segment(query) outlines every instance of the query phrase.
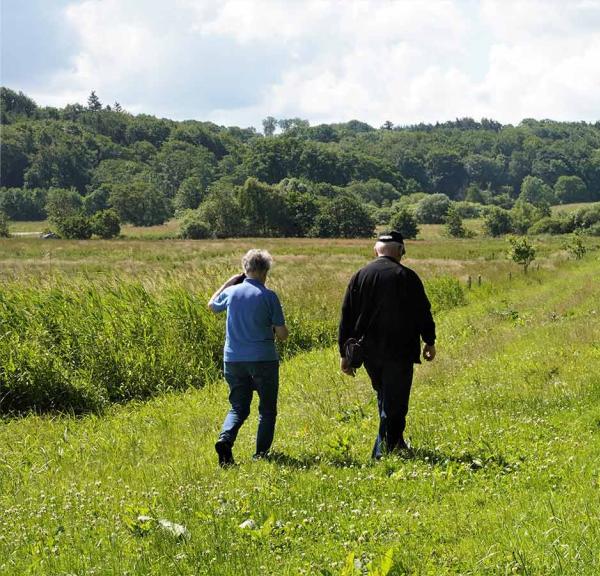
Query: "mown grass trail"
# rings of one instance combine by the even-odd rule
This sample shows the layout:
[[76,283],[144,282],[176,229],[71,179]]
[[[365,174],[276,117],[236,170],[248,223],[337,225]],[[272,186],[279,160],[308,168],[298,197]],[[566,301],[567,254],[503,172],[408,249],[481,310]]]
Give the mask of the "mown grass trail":
[[[271,462],[251,462],[255,419],[243,427],[236,449],[239,466],[225,471],[217,468],[212,446],[227,405],[223,384],[112,408],[104,415],[79,418],[30,416],[0,422],[0,574],[365,574],[378,568],[389,550],[393,555],[391,574],[596,574],[600,559],[600,371],[600,263],[593,253],[583,263],[565,264],[553,273],[518,280],[508,289],[475,292],[469,305],[439,315],[439,359],[417,370],[407,433],[416,450],[412,459],[391,458],[372,464],[369,454],[377,423],[373,395],[363,371],[354,381],[339,374],[335,349],[300,354],[283,365],[280,410],[275,446],[280,458]],[[186,526],[190,537],[176,539],[139,515],[167,519]],[[244,530],[238,526],[251,518],[258,529]]]

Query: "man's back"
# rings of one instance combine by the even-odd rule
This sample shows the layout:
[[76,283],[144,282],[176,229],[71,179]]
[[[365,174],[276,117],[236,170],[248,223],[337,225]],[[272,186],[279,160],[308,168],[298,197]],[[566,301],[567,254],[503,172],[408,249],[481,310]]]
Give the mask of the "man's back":
[[351,279],[344,299],[339,335],[340,350],[343,355],[343,345],[347,338],[365,336],[365,344],[367,356],[381,358],[407,358],[419,363],[421,336],[426,343],[435,342],[435,327],[430,310],[430,305],[421,282],[416,273],[402,265],[391,257],[380,256],[358,271]]

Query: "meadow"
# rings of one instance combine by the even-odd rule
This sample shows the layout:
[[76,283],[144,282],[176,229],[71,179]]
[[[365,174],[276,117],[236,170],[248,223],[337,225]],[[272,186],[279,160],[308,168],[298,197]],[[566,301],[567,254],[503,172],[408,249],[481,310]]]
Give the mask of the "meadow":
[[[377,425],[375,398],[363,369],[353,380],[339,373],[334,333],[343,291],[350,275],[371,257],[372,240],[260,240],[192,241],[131,238],[109,241],[45,241],[32,238],[0,239],[0,397],[0,574],[232,574],[379,574],[596,574],[600,559],[600,263],[599,240],[587,237],[588,254],[578,262],[569,257],[561,237],[536,238],[537,259],[527,276],[506,258],[506,239],[447,240],[434,226],[423,229],[422,239],[408,243],[408,264],[424,278],[438,322],[438,359],[417,368],[407,429],[414,453],[373,463],[369,456]],[[256,245],[270,249],[277,260],[269,284],[280,293],[293,335],[283,352],[279,417],[272,461],[251,461],[257,409],[242,430],[235,451],[239,466],[225,470],[217,468],[213,445],[227,406],[226,389],[219,372],[223,320],[207,313],[205,303],[212,290],[237,269],[242,252]],[[179,536],[165,520],[186,528]]]

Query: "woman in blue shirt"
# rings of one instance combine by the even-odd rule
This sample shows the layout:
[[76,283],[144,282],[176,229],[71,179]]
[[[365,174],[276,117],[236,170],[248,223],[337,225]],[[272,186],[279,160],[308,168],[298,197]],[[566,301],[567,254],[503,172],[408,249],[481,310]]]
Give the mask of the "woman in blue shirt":
[[208,302],[209,307],[215,314],[227,310],[226,335],[224,350],[224,375],[230,389],[229,399],[231,408],[225,419],[215,448],[221,466],[234,464],[232,449],[239,430],[249,414],[253,391],[257,391],[259,398],[259,422],[257,434],[255,457],[263,457],[268,453],[273,440],[277,410],[277,400],[279,380],[279,360],[274,341],[275,337],[281,340],[287,339],[288,333],[279,299],[276,293],[266,288],[265,284],[272,262],[272,257],[267,251],[254,249],[247,252],[242,261],[244,273],[233,276],[215,292]]

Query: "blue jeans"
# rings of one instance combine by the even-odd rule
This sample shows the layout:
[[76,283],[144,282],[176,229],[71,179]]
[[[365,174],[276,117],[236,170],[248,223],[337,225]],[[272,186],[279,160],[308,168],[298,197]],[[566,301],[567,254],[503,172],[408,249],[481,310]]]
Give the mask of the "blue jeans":
[[264,361],[262,362],[224,362],[224,374],[230,390],[229,399],[231,407],[223,423],[219,439],[233,445],[235,441],[240,428],[249,415],[253,392],[257,391],[259,398],[259,421],[256,442],[256,454],[266,454],[270,448],[273,440],[277,411],[277,401],[279,382],[279,361]]

